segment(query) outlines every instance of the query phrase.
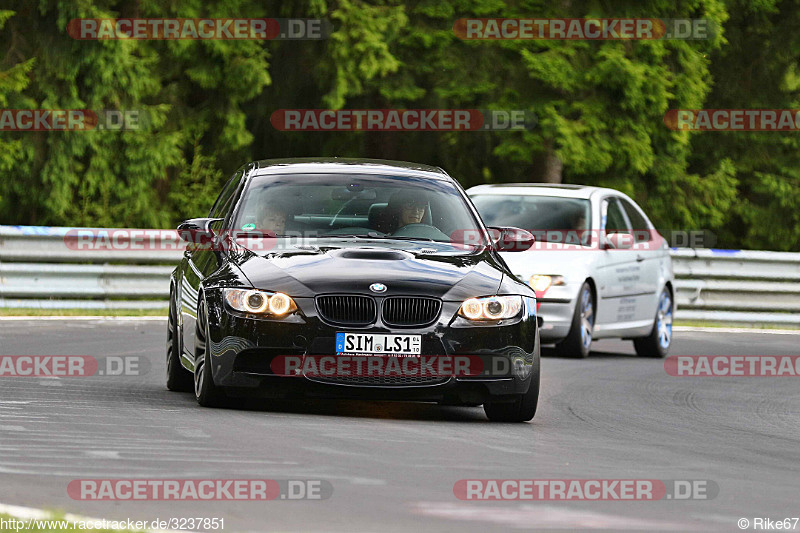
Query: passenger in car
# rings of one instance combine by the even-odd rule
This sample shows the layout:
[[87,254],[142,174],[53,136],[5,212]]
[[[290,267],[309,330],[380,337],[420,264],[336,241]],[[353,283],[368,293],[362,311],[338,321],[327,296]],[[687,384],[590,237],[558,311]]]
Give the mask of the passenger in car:
[[572,219],[572,228],[570,229],[582,231],[587,229],[586,226],[586,219],[585,214],[581,211],[574,215]]
[[585,246],[589,244],[590,238],[590,233],[587,229],[586,216],[582,210],[572,214],[571,219],[571,227],[570,227],[565,240],[565,244],[581,244]]

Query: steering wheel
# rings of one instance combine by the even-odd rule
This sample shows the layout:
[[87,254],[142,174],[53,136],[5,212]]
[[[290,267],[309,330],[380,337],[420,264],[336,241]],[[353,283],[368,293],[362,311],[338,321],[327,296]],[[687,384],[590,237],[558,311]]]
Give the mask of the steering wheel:
[[401,227],[391,235],[397,236],[408,237],[426,238],[436,241],[448,241],[451,239],[438,228],[429,224],[417,223],[414,223]]
[[338,217],[351,203],[360,198],[354,197],[346,201],[340,208],[334,216],[330,223],[329,222],[329,227],[333,227]]

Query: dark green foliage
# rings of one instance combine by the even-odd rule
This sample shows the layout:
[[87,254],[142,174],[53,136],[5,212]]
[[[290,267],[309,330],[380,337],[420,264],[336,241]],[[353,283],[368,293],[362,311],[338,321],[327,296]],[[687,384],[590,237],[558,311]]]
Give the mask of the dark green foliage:
[[[666,0],[605,2],[468,0],[359,0],[276,2],[249,0],[14,0],[0,16],[0,108],[144,109],[150,118],[145,130],[118,132],[0,132],[0,223],[27,224],[170,227],[184,218],[204,215],[226,178],[247,159],[331,155],[413,160],[444,167],[466,186],[485,182],[558,181],[612,186],[629,194],[641,203],[660,228],[710,229],[721,237],[719,246],[800,250],[800,172],[796,163],[799,141],[795,133],[672,132],[664,125],[664,112],[678,108],[797,108],[800,0]],[[325,17],[337,27],[330,39],[322,41],[77,41],[66,35],[67,22],[79,17]],[[372,133],[368,132],[280,132],[269,123],[270,115],[280,108],[394,108],[523,109],[538,114],[539,127],[527,132]],[[476,17],[608,17],[707,18],[720,28],[708,41],[462,41],[452,32],[455,18]]]

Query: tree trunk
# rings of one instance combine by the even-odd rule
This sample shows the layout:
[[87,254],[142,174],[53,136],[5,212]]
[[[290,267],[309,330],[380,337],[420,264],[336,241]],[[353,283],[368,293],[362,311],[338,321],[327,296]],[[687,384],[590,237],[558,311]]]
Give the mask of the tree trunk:
[[543,158],[542,172],[540,178],[541,182],[559,184],[562,182],[562,176],[563,164],[562,162],[555,152],[551,142],[546,143],[546,151]]

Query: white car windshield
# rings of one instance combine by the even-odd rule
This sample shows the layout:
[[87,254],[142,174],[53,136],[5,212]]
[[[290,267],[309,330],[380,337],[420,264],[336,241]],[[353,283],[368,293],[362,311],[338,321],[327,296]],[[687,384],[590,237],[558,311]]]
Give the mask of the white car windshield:
[[551,196],[476,194],[471,198],[487,226],[510,226],[525,229],[532,232],[538,240],[548,240],[556,242],[569,242],[569,236],[575,237],[581,244],[587,245],[590,234],[591,210],[590,201],[585,199]]

